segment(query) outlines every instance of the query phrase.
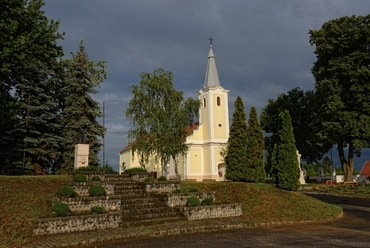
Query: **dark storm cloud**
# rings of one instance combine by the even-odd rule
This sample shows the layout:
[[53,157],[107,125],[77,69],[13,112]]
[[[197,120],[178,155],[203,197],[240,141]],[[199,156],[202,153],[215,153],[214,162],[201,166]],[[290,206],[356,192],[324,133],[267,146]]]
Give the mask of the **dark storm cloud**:
[[127,131],[130,126],[123,113],[132,96],[128,86],[139,82],[140,72],[150,72],[159,67],[173,72],[176,88],[183,91],[186,97],[196,97],[196,93],[203,85],[209,46],[208,36],[212,36],[214,40],[213,45],[222,86],[230,90],[229,97],[230,116],[233,111],[233,103],[237,95],[242,96],[247,112],[251,106],[255,106],[259,112],[269,99],[297,87],[307,90],[314,88],[314,80],[310,71],[315,60],[314,49],[309,43],[308,30],[319,29],[325,21],[347,15],[366,15],[370,13],[370,3],[366,0],[264,0],[251,0],[247,1],[233,0],[189,0],[185,1],[155,0],[78,0],[46,0],[45,12],[48,17],[61,21],[60,32],[66,32],[65,39],[59,43],[64,47],[66,57],[70,57],[69,53],[77,51],[79,40],[84,39],[87,53],[92,60],[107,60],[108,70],[108,80],[101,85],[100,93],[93,97],[101,103],[105,102],[105,122],[108,132],[106,136],[106,157],[113,166],[118,167],[118,151],[127,144]]

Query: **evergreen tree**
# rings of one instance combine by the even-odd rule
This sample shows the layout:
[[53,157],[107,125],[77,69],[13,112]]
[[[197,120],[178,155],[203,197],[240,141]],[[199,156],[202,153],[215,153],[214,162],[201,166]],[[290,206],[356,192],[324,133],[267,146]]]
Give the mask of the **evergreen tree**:
[[95,166],[99,166],[99,160],[97,155],[102,145],[99,138],[103,136],[105,131],[102,125],[98,123],[97,118],[102,116],[99,104],[89,95],[97,93],[96,88],[106,79],[105,64],[104,60],[96,63],[88,59],[83,42],[82,40],[79,45],[79,52],[66,62],[66,70],[65,85],[63,89],[64,93],[67,94],[65,101],[62,120],[64,144],[63,161],[61,173],[73,170],[74,166],[75,144],[89,144],[89,165]]
[[261,126],[260,126],[256,109],[253,107],[251,107],[249,115],[247,131],[247,163],[246,165],[247,169],[246,180],[252,182],[264,182],[266,177],[264,165],[264,158],[263,154],[264,142],[264,136],[262,132]]
[[295,144],[291,119],[289,112],[285,110],[279,114],[278,124],[279,124],[277,139],[276,143],[275,143],[272,155],[272,170],[271,172],[273,181],[278,188],[294,191],[298,190],[299,186],[299,181],[300,173],[297,155],[296,153],[297,151]]
[[230,127],[228,143],[225,159],[226,168],[225,179],[233,181],[247,181],[247,128],[246,117],[243,103],[242,99],[238,96],[234,104],[235,108],[233,115],[232,122]]
[[[55,158],[55,150],[60,150],[54,146],[59,134],[54,132],[59,124],[55,108],[54,93],[51,89],[55,76],[55,72],[59,65],[58,58],[64,54],[61,47],[57,45],[57,40],[62,38],[63,34],[58,33],[59,23],[47,18],[41,9],[44,4],[42,0],[5,0],[0,2],[0,46],[1,50],[0,55],[1,104],[6,107],[9,113],[1,112],[0,130],[3,134],[0,138],[0,144],[3,148],[0,157],[0,162],[3,166],[2,173],[12,173],[16,164],[23,170],[24,165],[31,170],[36,164],[41,168],[46,169],[53,164],[55,159],[50,160],[50,156]],[[49,126],[45,126],[45,122],[49,122]]]
[[53,82],[53,78],[52,73],[48,70],[44,64],[36,62],[24,68],[22,80],[17,86],[16,95],[21,105],[17,113],[18,121],[9,133],[8,137],[11,137],[17,141],[9,157],[9,159],[14,166],[23,170],[40,173],[47,172],[54,166],[55,159],[60,153],[60,145],[61,141],[60,132],[61,127],[58,112],[57,104],[54,100],[50,91],[50,86]]

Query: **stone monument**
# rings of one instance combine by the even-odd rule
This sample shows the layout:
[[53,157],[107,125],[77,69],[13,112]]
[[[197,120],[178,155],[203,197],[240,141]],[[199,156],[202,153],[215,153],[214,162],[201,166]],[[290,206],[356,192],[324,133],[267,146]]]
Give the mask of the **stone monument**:
[[87,144],[76,144],[75,147],[75,156],[74,165],[74,169],[77,169],[81,167],[87,167],[88,165],[89,147],[89,145]]
[[300,176],[299,180],[300,184],[304,184],[306,183],[305,180],[305,176],[303,170],[301,169],[300,162],[301,155],[298,150],[296,151],[298,162],[298,167],[300,172]]

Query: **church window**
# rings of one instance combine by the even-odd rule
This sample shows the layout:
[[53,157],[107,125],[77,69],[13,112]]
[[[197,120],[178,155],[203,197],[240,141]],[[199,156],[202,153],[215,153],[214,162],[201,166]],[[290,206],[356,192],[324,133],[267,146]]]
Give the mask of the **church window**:
[[222,127],[222,124],[220,123],[217,125],[220,127]]
[[205,109],[206,105],[206,100],[207,99],[203,98],[203,106]]
[[221,106],[221,100],[219,96],[217,98],[217,106]]

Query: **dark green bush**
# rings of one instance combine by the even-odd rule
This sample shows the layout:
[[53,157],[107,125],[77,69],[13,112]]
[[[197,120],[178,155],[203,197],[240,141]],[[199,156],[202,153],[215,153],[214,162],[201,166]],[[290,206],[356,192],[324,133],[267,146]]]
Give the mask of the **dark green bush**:
[[91,177],[91,181],[101,181],[101,180],[100,176],[95,175]]
[[213,198],[209,197],[210,198],[206,198],[202,200],[201,205],[212,205],[213,203]]
[[143,180],[146,182],[154,182],[155,180],[155,178],[153,177],[148,177]]
[[142,172],[147,173],[147,170],[144,168],[138,167],[134,167],[132,168],[127,169],[123,172],[127,173],[131,173],[135,172],[133,173],[137,172],[135,173],[139,172],[142,173],[144,173]]
[[199,192],[199,189],[194,187],[192,188],[191,189],[190,187],[189,192]]
[[167,177],[165,176],[161,176],[156,180],[159,181],[167,181]]
[[88,191],[90,196],[106,196],[106,192],[105,188],[99,185],[94,185],[90,187]]
[[106,212],[105,208],[101,206],[92,206],[94,207],[90,207],[92,208],[90,209],[92,213],[101,214],[102,214]]
[[73,198],[78,196],[78,195],[72,187],[68,186],[63,186],[59,188],[56,194],[57,196],[62,197],[66,197]]
[[187,200],[187,201],[186,205],[189,206],[198,206],[200,205],[200,201],[198,197],[192,196],[193,197],[189,197]]
[[64,203],[59,202],[55,203],[52,207],[52,211],[56,213],[59,216],[67,216],[72,215],[72,213],[68,205]]
[[174,193],[181,193],[181,189],[177,189],[172,192]]
[[79,167],[76,171],[78,172],[83,171],[94,172],[98,171],[98,167],[97,166],[93,166],[89,165],[90,166],[83,167]]
[[87,180],[87,179],[86,175],[79,174],[75,174],[77,175],[74,175],[73,180],[75,182],[86,182]]
[[109,174],[118,174],[118,172],[113,169],[110,165],[106,165],[102,166],[93,166],[81,167],[76,170],[78,172],[85,172],[83,171],[90,172],[95,172]]

